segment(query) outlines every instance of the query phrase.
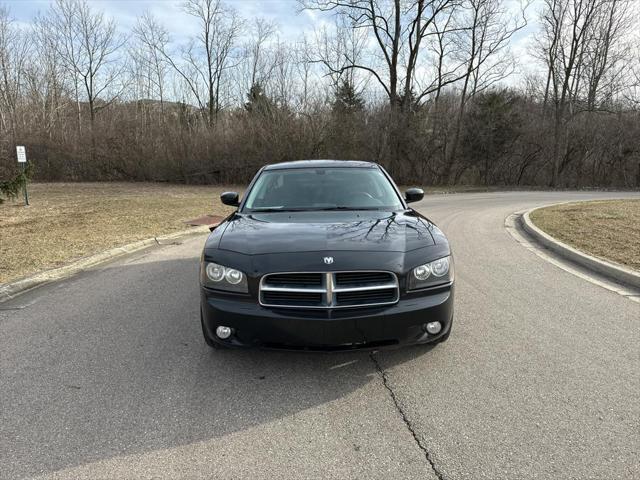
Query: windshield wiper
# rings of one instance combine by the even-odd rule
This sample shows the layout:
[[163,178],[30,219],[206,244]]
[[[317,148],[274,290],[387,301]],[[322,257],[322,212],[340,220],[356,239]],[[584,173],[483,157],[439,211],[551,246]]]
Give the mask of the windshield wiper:
[[250,209],[248,213],[259,213],[284,212],[291,212],[304,211],[304,209],[284,208],[265,207],[263,208],[254,208]]
[[336,211],[342,211],[381,210],[381,208],[375,207],[359,207],[337,206],[331,207],[325,207],[315,208],[311,207],[307,208],[282,208],[272,207],[254,208],[250,209],[245,213],[261,213],[284,212],[297,212]]
[[319,208],[311,209],[311,211],[350,211],[371,210],[379,210],[379,208],[377,207],[356,207],[338,206],[334,206],[336,207],[331,207]]

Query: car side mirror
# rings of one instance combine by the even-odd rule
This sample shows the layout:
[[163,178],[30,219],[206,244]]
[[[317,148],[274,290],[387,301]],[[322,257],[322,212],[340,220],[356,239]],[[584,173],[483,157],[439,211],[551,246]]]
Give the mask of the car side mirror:
[[411,203],[416,202],[422,200],[424,196],[424,192],[422,189],[418,188],[411,188],[405,191],[405,199],[407,203]]
[[236,207],[240,204],[239,200],[239,196],[237,192],[225,192],[221,194],[220,198],[223,204]]

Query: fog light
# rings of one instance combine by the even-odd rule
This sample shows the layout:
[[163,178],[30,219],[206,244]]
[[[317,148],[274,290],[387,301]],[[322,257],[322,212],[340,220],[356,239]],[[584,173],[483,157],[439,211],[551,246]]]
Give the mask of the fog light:
[[442,327],[441,323],[436,321],[437,322],[430,322],[426,324],[426,329],[428,333],[433,335],[438,334],[441,330]]
[[225,326],[218,326],[216,329],[216,335],[221,339],[225,339],[229,338],[232,332],[232,328]]

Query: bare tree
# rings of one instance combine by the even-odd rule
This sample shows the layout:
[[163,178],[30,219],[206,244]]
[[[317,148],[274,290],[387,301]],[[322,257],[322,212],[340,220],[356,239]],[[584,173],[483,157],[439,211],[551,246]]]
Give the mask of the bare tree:
[[309,109],[311,93],[313,87],[312,83],[313,71],[313,57],[315,50],[304,34],[301,40],[297,42],[295,50],[295,67],[298,77],[296,84],[300,90],[299,92],[298,111],[305,112]]
[[166,51],[169,41],[169,35],[166,29],[149,12],[145,12],[138,20],[133,30],[134,37],[138,45],[134,51],[133,55],[142,66],[147,73],[146,78],[150,85],[149,92],[150,96],[154,96],[157,92],[157,97],[160,103],[161,114],[164,119],[165,84],[169,66],[167,61],[162,52]]
[[106,18],[102,12],[93,12],[86,0],[57,0],[51,9],[47,34],[59,37],[55,44],[57,52],[73,79],[79,113],[81,98],[79,90],[82,89],[89,108],[90,125],[93,130],[97,112],[111,104],[121,94],[124,84],[116,85],[125,70],[118,54],[126,39],[117,33],[115,22]]
[[237,65],[231,72],[235,86],[235,96],[238,103],[243,103],[247,95],[254,87],[266,92],[277,87],[274,77],[277,61],[277,24],[261,18],[256,18],[249,26],[247,35],[240,48],[240,54],[241,58]]
[[[431,78],[418,78],[419,67],[423,48],[430,37],[437,37],[438,33],[435,29],[438,17],[446,14],[448,10],[456,7],[462,0],[417,0],[413,2],[402,2],[398,0],[387,2],[376,0],[303,0],[302,4],[305,8],[326,11],[335,11],[337,15],[345,17],[353,29],[362,29],[371,35],[378,55],[369,55],[359,64],[345,56],[346,64],[338,69],[339,73],[353,69],[365,71],[371,74],[385,93],[391,106],[409,107],[411,103],[418,102],[427,96],[464,77],[455,67],[435,80]],[[382,65],[374,60],[381,57]]]
[[223,78],[227,71],[234,66],[233,57],[239,35],[243,23],[234,10],[224,6],[220,0],[187,0],[183,5],[184,11],[198,21],[199,33],[190,39],[189,45],[182,49],[180,60],[175,60],[164,49],[162,53],[184,82],[201,110],[206,113],[207,122],[210,126],[214,125],[216,118],[222,107],[221,95]]
[[319,64],[325,67],[326,72],[324,76],[328,79],[329,95],[333,95],[344,81],[357,89],[361,89],[371,76],[366,70],[349,68],[350,65],[359,64],[363,61],[366,54],[366,44],[368,40],[368,35],[366,31],[361,29],[354,29],[350,20],[343,16],[337,16],[333,25],[325,25],[314,31],[314,43],[315,51],[309,57],[309,61],[313,64]]
[[628,75],[632,64],[632,50],[629,40],[632,29],[638,25],[638,15],[632,11],[633,6],[630,0],[605,0],[598,10],[592,26],[592,32],[589,39],[589,47],[585,52],[583,73],[586,92],[586,108],[591,111],[595,110],[599,102],[605,102],[611,100],[617,92],[626,87],[630,79]]
[[48,138],[52,138],[56,131],[66,136],[67,130],[61,126],[63,112],[69,105],[70,92],[65,88],[65,72],[60,57],[56,54],[58,37],[49,35],[46,21],[38,15],[29,34],[33,41],[32,59],[26,69],[27,76],[29,83],[30,93],[38,123],[42,125]]
[[12,21],[8,8],[0,5],[0,131],[9,131],[14,141],[16,136],[16,125],[18,120],[19,104],[23,99],[25,83],[24,76],[25,68],[29,53],[30,45],[26,37]]
[[445,84],[447,73],[446,63],[448,58],[453,56],[456,46],[455,37],[452,33],[454,23],[457,10],[455,7],[450,9],[443,15],[438,18],[433,22],[434,40],[429,48],[435,57],[434,62],[435,76],[434,105],[437,105]]
[[508,50],[509,43],[513,35],[526,26],[525,12],[528,4],[521,4],[519,13],[513,17],[507,11],[504,0],[465,0],[458,10],[459,17],[456,21],[460,24],[455,33],[457,49],[456,56],[466,66],[460,94],[459,106],[455,123],[453,139],[451,143],[448,165],[449,172],[455,162],[462,122],[468,98],[510,75],[513,71],[514,61]]
[[269,42],[275,37],[277,29],[274,24],[263,19],[256,19],[254,25],[252,38],[249,44],[245,47],[250,71],[250,83],[245,91],[255,84],[266,85],[271,77],[275,65],[269,47]]
[[544,98],[551,96],[554,105],[553,116],[552,186],[557,186],[559,182],[559,175],[569,159],[567,138],[568,130],[568,123],[575,113],[574,109],[581,85],[587,52],[593,45],[593,26],[607,0],[544,0],[540,18],[543,28],[543,34],[537,45],[539,57],[544,58],[548,71],[547,91]]

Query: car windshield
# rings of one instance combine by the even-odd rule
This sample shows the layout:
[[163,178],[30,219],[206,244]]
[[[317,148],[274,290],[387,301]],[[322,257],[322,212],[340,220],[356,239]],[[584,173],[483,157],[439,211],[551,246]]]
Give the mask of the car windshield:
[[328,167],[326,168],[304,168],[265,170],[259,177],[248,195],[243,211],[247,212],[270,211],[324,210],[399,210],[403,208],[401,201],[390,181],[379,168],[352,168]]

